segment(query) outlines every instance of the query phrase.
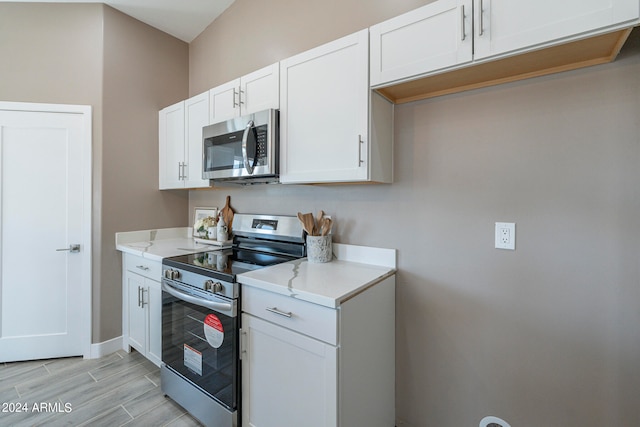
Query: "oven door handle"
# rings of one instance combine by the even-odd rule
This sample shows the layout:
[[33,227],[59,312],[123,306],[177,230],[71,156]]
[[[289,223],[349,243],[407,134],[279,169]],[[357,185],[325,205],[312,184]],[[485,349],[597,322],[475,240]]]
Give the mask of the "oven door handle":
[[167,284],[163,280],[162,285],[162,290],[179,299],[189,303],[214,310],[227,313],[233,313],[233,305],[230,303],[226,303],[211,301],[192,296],[179,291]]

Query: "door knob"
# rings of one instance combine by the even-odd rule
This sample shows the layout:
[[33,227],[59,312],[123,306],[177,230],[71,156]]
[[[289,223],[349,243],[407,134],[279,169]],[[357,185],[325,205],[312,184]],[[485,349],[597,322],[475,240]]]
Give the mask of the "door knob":
[[72,253],[75,253],[80,252],[80,244],[72,244],[68,247],[70,248],[66,248],[56,249],[56,251],[68,251]]

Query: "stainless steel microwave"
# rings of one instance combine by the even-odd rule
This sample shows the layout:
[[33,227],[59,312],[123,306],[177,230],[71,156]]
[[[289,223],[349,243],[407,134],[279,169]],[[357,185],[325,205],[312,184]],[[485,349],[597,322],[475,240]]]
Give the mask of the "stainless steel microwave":
[[229,183],[248,184],[277,182],[279,173],[279,110],[270,109],[210,125],[203,128],[203,179]]

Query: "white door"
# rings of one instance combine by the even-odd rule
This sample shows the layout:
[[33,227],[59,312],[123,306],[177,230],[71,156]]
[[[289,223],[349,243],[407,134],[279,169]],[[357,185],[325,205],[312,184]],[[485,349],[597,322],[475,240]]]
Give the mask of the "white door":
[[[82,355],[89,358],[91,325],[91,107],[55,105],[0,103],[0,362]],[[79,250],[68,250],[74,245],[79,245]]]

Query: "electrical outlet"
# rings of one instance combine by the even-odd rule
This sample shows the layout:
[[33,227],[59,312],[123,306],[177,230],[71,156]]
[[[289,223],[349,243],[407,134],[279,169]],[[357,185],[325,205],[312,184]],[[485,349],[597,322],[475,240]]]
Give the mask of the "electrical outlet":
[[502,249],[515,250],[515,223],[509,223],[495,222],[495,248]]

